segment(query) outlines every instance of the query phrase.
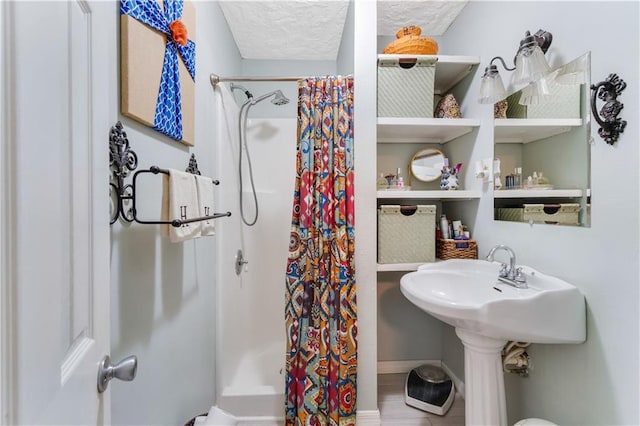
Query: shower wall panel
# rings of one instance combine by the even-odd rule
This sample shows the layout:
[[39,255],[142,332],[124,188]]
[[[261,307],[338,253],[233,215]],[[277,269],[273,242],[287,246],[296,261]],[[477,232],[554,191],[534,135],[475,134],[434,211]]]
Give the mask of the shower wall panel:
[[[259,208],[259,218],[253,228],[242,224],[239,211],[238,148],[237,131],[219,139],[218,160],[221,181],[218,202],[221,209],[233,211],[229,219],[216,223],[219,252],[217,279],[217,372],[218,405],[238,416],[282,416],[284,385],[285,333],[284,322],[285,272],[288,250],[295,171],[296,139],[296,118],[277,119],[249,119],[247,125],[247,144],[251,158]],[[243,191],[245,216],[250,220],[254,212],[248,169],[245,162],[243,173]],[[242,250],[248,263],[239,276],[234,272],[237,250]],[[265,407],[276,412],[233,412],[239,405],[248,408]],[[253,404],[267,395],[275,396],[274,404]],[[239,397],[245,403],[237,404]]]

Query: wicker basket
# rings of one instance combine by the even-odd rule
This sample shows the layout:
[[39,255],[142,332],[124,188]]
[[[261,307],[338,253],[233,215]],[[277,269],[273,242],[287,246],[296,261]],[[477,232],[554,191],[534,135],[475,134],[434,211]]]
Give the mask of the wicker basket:
[[384,54],[409,54],[432,55],[436,55],[438,52],[438,45],[436,41],[430,38],[411,35],[402,37],[394,41],[385,47],[383,51]]
[[401,38],[405,36],[413,35],[416,36],[420,36],[422,31],[420,26],[405,26],[400,29],[395,35],[397,39]]
[[437,240],[437,246],[436,257],[442,260],[453,259],[477,259],[477,244],[475,240],[464,240],[442,239]]

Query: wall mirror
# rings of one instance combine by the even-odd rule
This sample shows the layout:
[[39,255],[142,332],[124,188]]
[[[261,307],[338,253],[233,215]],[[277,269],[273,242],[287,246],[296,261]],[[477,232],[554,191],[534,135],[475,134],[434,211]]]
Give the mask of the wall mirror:
[[444,165],[444,156],[442,152],[433,148],[426,148],[420,150],[413,155],[409,167],[412,177],[423,182],[431,182],[440,178],[442,169]]
[[[499,174],[496,166],[494,185],[494,220],[560,225],[590,226],[590,145],[588,141],[590,134],[589,94],[590,72],[590,53],[587,53],[556,69],[541,81],[514,92],[494,106],[494,159],[500,160]],[[532,96],[537,101],[523,106],[519,100],[526,98],[531,102]]]

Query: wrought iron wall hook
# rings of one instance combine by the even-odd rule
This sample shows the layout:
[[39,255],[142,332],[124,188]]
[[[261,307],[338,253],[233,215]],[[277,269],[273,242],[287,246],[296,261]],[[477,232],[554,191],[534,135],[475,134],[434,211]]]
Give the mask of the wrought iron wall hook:
[[[591,109],[595,120],[600,126],[598,133],[608,144],[613,145],[618,139],[620,134],[624,132],[627,122],[618,117],[624,105],[616,99],[626,87],[626,83],[616,74],[612,73],[605,80],[591,86]],[[605,103],[598,114],[596,103],[596,96]]]
[[138,164],[138,159],[136,153],[131,149],[126,133],[123,128],[122,124],[119,120],[111,129],[109,139],[110,167],[112,171],[114,182],[110,182],[110,190],[115,191],[116,201],[114,211],[109,224],[115,223],[119,216],[128,222],[133,222],[135,216],[132,208],[126,210],[124,205],[126,200],[132,200],[134,197],[134,190],[131,184],[125,184],[124,179],[128,176],[130,172],[136,169]]

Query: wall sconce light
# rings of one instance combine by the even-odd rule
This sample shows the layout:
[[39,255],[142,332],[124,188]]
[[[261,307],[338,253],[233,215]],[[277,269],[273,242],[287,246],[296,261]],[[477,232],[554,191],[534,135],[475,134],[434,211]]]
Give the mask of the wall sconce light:
[[485,68],[485,72],[482,78],[478,101],[482,104],[492,104],[505,98],[506,94],[503,81],[494,62],[499,59],[506,71],[515,71],[512,82],[517,85],[528,84],[520,102],[525,105],[537,103],[540,97],[549,94],[543,78],[551,72],[549,65],[544,55],[552,43],[552,34],[544,30],[540,30],[533,35],[527,30],[524,37],[520,42],[520,46],[514,58],[514,67],[508,67],[502,57],[494,57],[490,62],[489,67]]

